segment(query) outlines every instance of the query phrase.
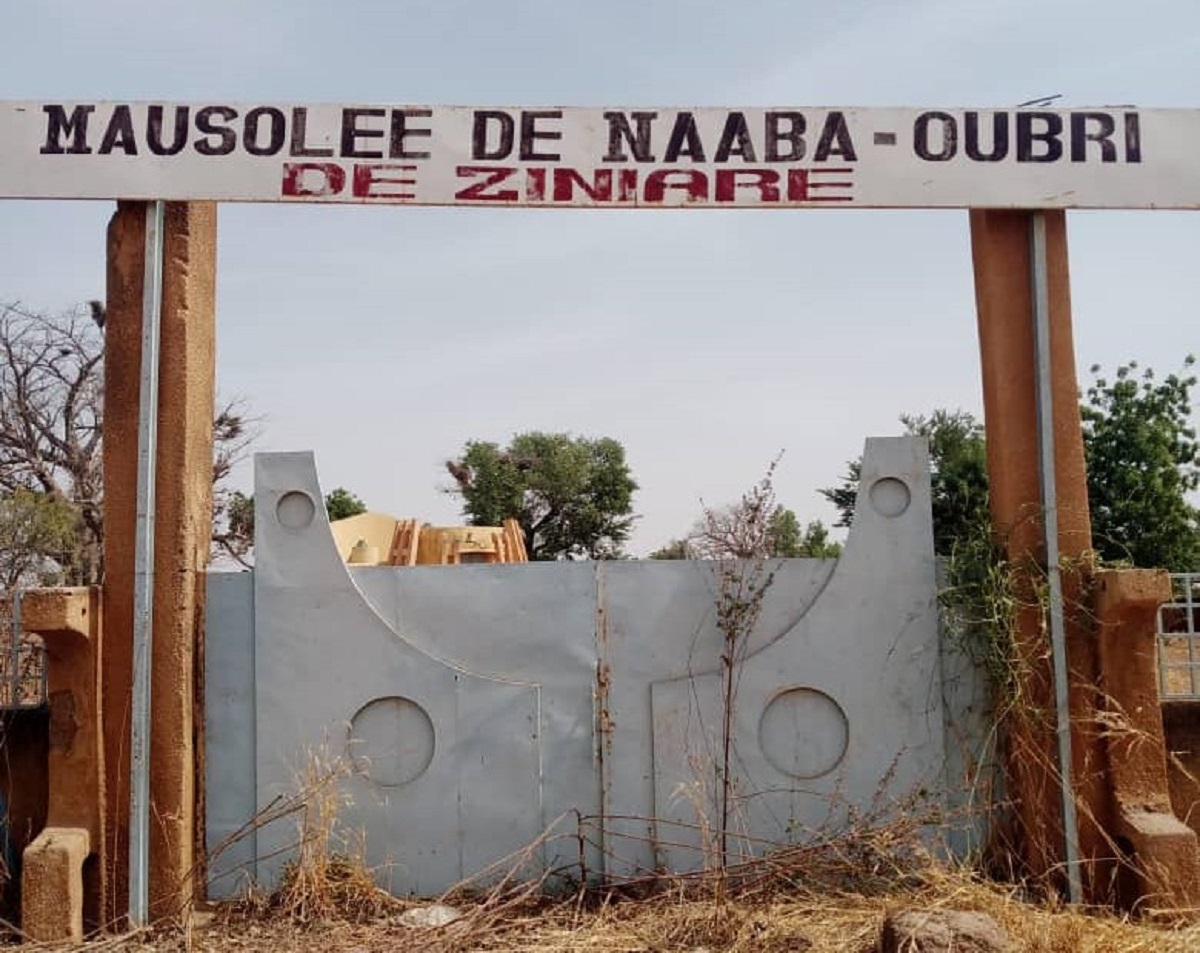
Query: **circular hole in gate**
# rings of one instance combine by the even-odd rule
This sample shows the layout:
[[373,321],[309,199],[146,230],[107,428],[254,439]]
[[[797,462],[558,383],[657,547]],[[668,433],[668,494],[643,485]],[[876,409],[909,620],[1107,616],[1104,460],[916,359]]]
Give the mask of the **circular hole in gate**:
[[777,770],[792,777],[807,779],[819,777],[830,772],[840,763],[846,752],[848,744],[848,720],[841,706],[826,693],[810,688],[793,688],[776,695],[768,705],[761,718],[759,726],[760,747],[767,759]]
[[290,491],[283,494],[279,499],[276,506],[276,516],[280,524],[286,528],[296,530],[306,528],[314,519],[316,510],[314,502],[310,495],[302,491]]
[[405,785],[424,774],[432,760],[435,746],[434,726],[425,709],[410,699],[398,696],[376,698],[364,706],[352,717],[348,742],[349,755],[356,769],[374,783],[387,787]]
[[869,499],[874,509],[884,517],[893,518],[903,514],[909,506],[911,501],[911,495],[908,487],[902,480],[891,477],[886,477],[875,481],[871,486],[869,492]]

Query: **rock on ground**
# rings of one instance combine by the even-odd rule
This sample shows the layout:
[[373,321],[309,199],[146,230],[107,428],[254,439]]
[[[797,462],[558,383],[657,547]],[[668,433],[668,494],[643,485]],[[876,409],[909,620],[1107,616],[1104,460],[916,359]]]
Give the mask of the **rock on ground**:
[[885,921],[879,946],[880,953],[1012,953],[1013,948],[1006,933],[992,918],[983,913],[948,910],[909,910],[890,915]]
[[453,907],[441,904],[433,904],[428,906],[412,908],[395,918],[399,925],[415,929],[431,929],[445,926],[461,918],[463,913]]

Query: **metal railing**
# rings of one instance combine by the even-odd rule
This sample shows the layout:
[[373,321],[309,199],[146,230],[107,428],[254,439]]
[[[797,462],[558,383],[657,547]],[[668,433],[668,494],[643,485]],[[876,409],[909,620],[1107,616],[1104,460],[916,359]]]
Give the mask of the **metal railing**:
[[47,669],[45,649],[40,638],[24,633],[22,623],[22,591],[18,590],[0,596],[0,711],[7,711],[38,708],[47,704]]
[[1172,600],[1159,608],[1157,619],[1158,659],[1161,696],[1165,699],[1200,699],[1200,573],[1172,574]]

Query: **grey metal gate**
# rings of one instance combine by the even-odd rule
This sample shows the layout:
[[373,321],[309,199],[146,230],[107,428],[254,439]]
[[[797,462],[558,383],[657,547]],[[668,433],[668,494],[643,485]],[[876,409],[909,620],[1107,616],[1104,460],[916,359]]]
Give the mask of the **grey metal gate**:
[[[255,571],[210,576],[207,657],[207,826],[210,850],[226,844],[209,868],[213,895],[229,895],[245,877],[270,886],[297,843],[289,820],[259,826],[250,819],[286,799],[313,756],[343,762],[344,827],[363,835],[367,861],[394,892],[432,894],[535,843],[530,859],[538,867],[621,877],[704,867],[723,817],[729,823],[728,850],[739,857],[832,830],[863,816],[912,809],[914,796],[941,807],[971,768],[983,697],[969,666],[952,665],[939,639],[926,449],[917,438],[868,440],[854,527],[840,560],[781,560],[738,664],[736,698],[725,719],[721,634],[715,620],[716,567],[713,563],[637,561],[445,567],[347,567],[333,543],[311,454],[270,454],[257,457]],[[723,759],[726,723],[731,757]]]

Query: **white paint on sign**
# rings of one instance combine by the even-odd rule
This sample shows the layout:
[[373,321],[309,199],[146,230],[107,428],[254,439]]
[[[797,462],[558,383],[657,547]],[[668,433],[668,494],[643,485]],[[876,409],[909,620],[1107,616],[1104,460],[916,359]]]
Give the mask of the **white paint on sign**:
[[0,198],[139,199],[573,207],[1200,208],[1200,173],[1191,157],[1200,151],[1200,110],[1078,109],[850,109],[795,107],[736,109],[494,108],[388,105],[368,106],[54,101],[0,103]]

